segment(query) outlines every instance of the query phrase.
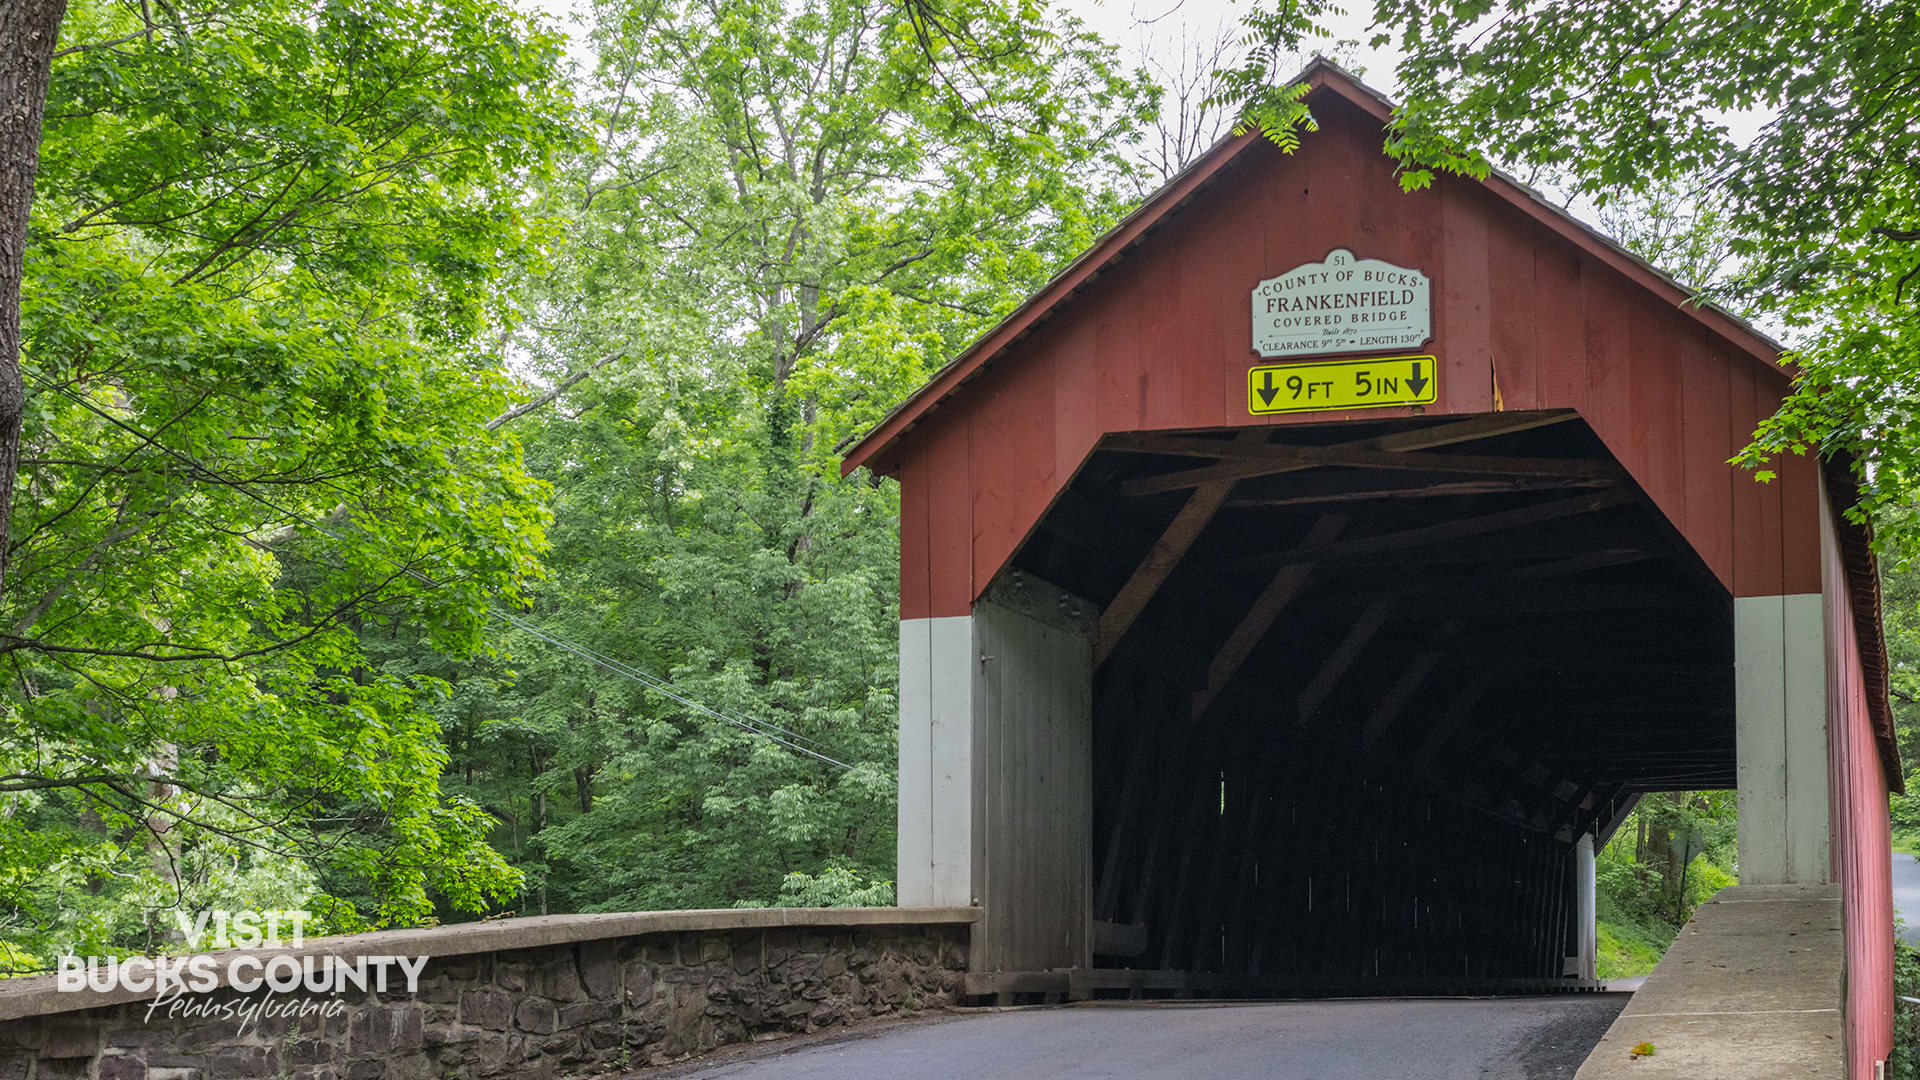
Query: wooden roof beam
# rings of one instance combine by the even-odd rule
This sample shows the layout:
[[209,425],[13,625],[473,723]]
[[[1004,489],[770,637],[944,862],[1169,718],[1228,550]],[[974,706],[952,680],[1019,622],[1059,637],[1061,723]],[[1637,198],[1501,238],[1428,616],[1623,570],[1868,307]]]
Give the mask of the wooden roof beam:
[[[1432,618],[1458,616],[1479,619],[1544,617],[1581,613],[1699,609],[1699,600],[1674,590],[1659,591],[1580,585],[1515,595],[1465,596],[1407,596],[1401,603],[1409,618]],[[1315,605],[1317,611],[1329,610]]]
[[1274,496],[1233,498],[1225,504],[1231,508],[1307,506],[1321,504],[1384,499],[1409,499],[1518,493],[1575,488],[1612,486],[1617,480],[1588,477],[1524,477],[1490,478],[1460,481],[1435,481],[1422,484],[1384,483],[1369,476],[1361,476],[1367,482],[1319,485],[1320,490],[1307,490]]
[[1364,752],[1369,752],[1409,704],[1421,686],[1447,655],[1440,646],[1460,633],[1466,624],[1456,620],[1444,624],[1435,635],[1430,647],[1418,653],[1390,686],[1363,726],[1361,733],[1361,747]]
[[[1101,666],[1227,498],[1235,481],[1228,479],[1199,485],[1100,617],[1093,646],[1092,664],[1096,670]],[[1242,429],[1235,441],[1244,444],[1264,442],[1269,433],[1265,428]]]
[[1361,750],[1370,752],[1387,729],[1398,717],[1426,679],[1438,666],[1445,654],[1437,649],[1418,653],[1391,686],[1361,729]]
[[[1312,564],[1295,564],[1281,569],[1254,603],[1213,659],[1208,668],[1206,688],[1195,697],[1194,714],[1196,721],[1220,694],[1285,608],[1303,589],[1313,570]],[[1316,547],[1331,543],[1349,522],[1345,515],[1327,514],[1318,519],[1302,541],[1301,547]]]
[[1398,552],[1386,552],[1369,561],[1373,565],[1390,565],[1396,563],[1504,563],[1540,559],[1567,559],[1605,553],[1662,556],[1674,554],[1672,549],[1637,530],[1614,529],[1595,523],[1587,525],[1580,533],[1546,532],[1526,532],[1476,536]]
[[1381,598],[1368,607],[1351,627],[1328,660],[1324,663],[1297,700],[1299,723],[1309,724],[1344,676],[1391,615],[1394,602],[1393,598]]
[[1625,487],[1392,533],[1242,558],[1232,564],[1239,569],[1273,570],[1281,566],[1362,557],[1424,546],[1589,513],[1637,501],[1638,493]]
[[1642,798],[1638,792],[1628,792],[1623,790],[1624,785],[1614,785],[1613,789],[1604,800],[1596,798],[1593,816],[1588,821],[1589,830],[1594,832],[1596,852],[1604,847]]
[[1412,584],[1358,592],[1349,591],[1328,599],[1322,607],[1355,605],[1367,603],[1380,596],[1389,595],[1405,600],[1429,600],[1463,596],[1477,597],[1496,592],[1512,599],[1512,581],[1538,581],[1579,574],[1595,569],[1644,561],[1661,557],[1663,553],[1647,552],[1608,552],[1545,564],[1478,574],[1454,581],[1430,584]]
[[[1398,453],[1412,452],[1477,440],[1547,426],[1576,418],[1573,411],[1499,412],[1465,420],[1316,448],[1321,451],[1384,451]],[[1182,479],[1178,485],[1155,490],[1173,490],[1221,480],[1234,480],[1321,467],[1325,462],[1296,459],[1288,460],[1227,461],[1210,467],[1171,475]],[[1123,484],[1122,494],[1132,494]],[[1149,480],[1164,480],[1169,478],[1145,478]]]
[[1450,473],[1486,473],[1500,475],[1558,477],[1623,476],[1625,471],[1613,460],[1505,455],[1477,455],[1377,450],[1343,444],[1325,446],[1267,442],[1246,444],[1203,438],[1144,435],[1109,435],[1099,449],[1129,453],[1223,459],[1230,461],[1273,462],[1303,465]]
[[1453,699],[1441,717],[1428,732],[1414,756],[1412,766],[1415,772],[1426,773],[1438,752],[1456,734],[1492,683],[1492,674],[1482,672],[1471,679]]

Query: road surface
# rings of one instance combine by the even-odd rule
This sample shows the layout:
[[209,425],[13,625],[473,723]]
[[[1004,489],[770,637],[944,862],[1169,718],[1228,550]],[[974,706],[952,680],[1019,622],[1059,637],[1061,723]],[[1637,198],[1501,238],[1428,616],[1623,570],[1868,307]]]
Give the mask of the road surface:
[[651,1076],[688,1080],[1138,1080],[1537,1080],[1572,1076],[1628,999],[1624,993],[1571,996],[1466,1000],[1392,1000],[1233,1005],[1103,1005],[932,1018],[878,1031],[787,1048],[760,1046],[737,1057],[680,1066]]
[[1913,855],[1894,851],[1892,855],[1892,878],[1895,914],[1906,923],[1901,938],[1910,943],[1920,945],[1920,861]]

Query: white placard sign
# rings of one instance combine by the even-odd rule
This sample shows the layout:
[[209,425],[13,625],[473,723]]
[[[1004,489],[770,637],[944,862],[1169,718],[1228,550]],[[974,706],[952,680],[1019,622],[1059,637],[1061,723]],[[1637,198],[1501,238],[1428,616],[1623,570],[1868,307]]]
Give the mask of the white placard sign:
[[1262,358],[1406,349],[1419,346],[1431,338],[1430,280],[1419,270],[1399,267],[1381,260],[1356,258],[1350,250],[1336,248],[1321,262],[1303,264],[1280,276],[1262,281],[1252,290],[1252,347]]

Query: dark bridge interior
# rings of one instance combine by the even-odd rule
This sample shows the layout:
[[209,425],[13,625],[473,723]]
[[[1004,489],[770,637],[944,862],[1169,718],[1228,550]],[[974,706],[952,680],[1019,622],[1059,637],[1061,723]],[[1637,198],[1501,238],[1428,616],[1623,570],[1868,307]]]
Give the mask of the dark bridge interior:
[[[1460,418],[1108,437],[1016,556],[1014,566],[1102,604],[1093,717],[1093,900],[1095,967],[1268,975],[1312,985],[1357,979],[1558,980],[1572,947],[1573,843],[1586,832],[1606,835],[1640,792],[1734,786],[1732,606],[1728,594],[1580,420],[1567,413]],[[1156,554],[1169,566],[1143,589],[1138,569]],[[1167,539],[1191,544],[1166,560]]]

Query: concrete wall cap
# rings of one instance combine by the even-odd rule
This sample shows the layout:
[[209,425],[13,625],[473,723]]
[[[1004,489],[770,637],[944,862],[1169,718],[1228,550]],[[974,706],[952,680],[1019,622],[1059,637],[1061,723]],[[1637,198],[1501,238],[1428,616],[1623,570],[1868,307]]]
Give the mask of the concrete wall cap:
[[[1833,884],[1733,885],[1704,902],[1580,1068],[1574,1080],[1770,1080],[1781,1077],[1838,1077],[1845,1074],[1845,948],[1841,887]],[[1655,1055],[1636,1058],[1632,1050],[1643,1042],[1654,1044]]]
[[[978,907],[918,908],[876,907],[868,908],[752,908],[553,915],[309,938],[298,949],[232,949],[204,954],[215,958],[221,988],[227,985],[227,959],[244,954],[355,958],[370,955],[450,957],[669,933],[802,927],[833,930],[875,926],[970,924],[980,919]],[[123,990],[59,992],[54,974],[0,980],[0,1021],[64,1013],[154,998],[155,993]]]

